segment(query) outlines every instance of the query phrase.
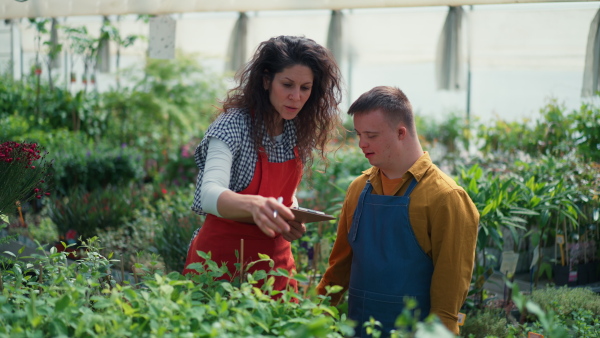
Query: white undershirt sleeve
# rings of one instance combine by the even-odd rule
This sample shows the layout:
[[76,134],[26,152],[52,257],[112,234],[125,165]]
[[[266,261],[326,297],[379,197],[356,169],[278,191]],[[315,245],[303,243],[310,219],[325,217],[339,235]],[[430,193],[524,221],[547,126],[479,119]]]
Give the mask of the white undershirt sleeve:
[[216,138],[210,137],[209,142],[204,171],[201,183],[202,187],[200,195],[200,199],[203,211],[220,217],[217,206],[217,202],[220,195],[223,191],[229,190],[230,176],[233,159],[232,154],[227,144]]

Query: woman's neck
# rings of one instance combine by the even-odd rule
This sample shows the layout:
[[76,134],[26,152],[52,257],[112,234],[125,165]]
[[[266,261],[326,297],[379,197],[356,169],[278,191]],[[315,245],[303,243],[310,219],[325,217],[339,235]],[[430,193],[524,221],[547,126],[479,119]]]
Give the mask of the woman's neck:
[[283,118],[280,117],[279,119],[276,119],[275,123],[275,127],[273,131],[272,132],[272,137],[277,136],[283,134],[284,128],[284,122]]

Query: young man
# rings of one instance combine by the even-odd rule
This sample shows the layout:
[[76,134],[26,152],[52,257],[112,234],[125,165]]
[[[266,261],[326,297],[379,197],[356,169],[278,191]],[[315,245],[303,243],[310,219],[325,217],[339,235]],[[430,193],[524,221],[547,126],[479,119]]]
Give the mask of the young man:
[[354,120],[354,127],[359,139],[359,146],[372,166],[352,182],[347,192],[338,225],[337,236],[329,261],[329,267],[317,288],[319,294],[326,294],[325,286],[339,285],[345,288],[343,292],[332,295],[332,303],[337,304],[344,292],[348,290],[348,317],[358,322],[357,335],[363,324],[371,316],[382,323],[384,336],[394,327],[395,318],[403,311],[405,296],[417,299],[421,319],[432,313],[436,314],[450,331],[459,334],[457,321],[458,313],[467,296],[474,263],[479,214],[468,194],[451,178],[433,164],[428,153],[423,151],[417,134],[411,103],[400,89],[392,87],[376,87],[362,95],[350,106],[348,113]]

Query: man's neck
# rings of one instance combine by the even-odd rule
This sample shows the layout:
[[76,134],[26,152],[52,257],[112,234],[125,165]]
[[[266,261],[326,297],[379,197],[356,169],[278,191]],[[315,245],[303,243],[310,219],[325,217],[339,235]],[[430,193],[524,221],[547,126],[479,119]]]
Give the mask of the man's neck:
[[382,172],[388,179],[392,179],[401,178],[414,164],[424,153],[420,144],[417,141],[417,144],[411,147],[408,147],[403,153],[398,155],[399,160],[396,163],[396,165],[390,168],[379,168]]

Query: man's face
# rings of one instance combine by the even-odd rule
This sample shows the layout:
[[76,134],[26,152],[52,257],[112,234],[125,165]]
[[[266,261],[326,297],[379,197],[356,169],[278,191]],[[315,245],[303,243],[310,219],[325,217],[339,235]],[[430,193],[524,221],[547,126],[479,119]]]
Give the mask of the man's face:
[[354,128],[359,138],[359,146],[365,155],[371,165],[378,167],[384,171],[391,169],[395,167],[394,163],[399,161],[401,140],[398,128],[392,128],[381,110],[375,110],[368,113],[364,113],[359,115],[355,114],[353,117],[354,121]]

